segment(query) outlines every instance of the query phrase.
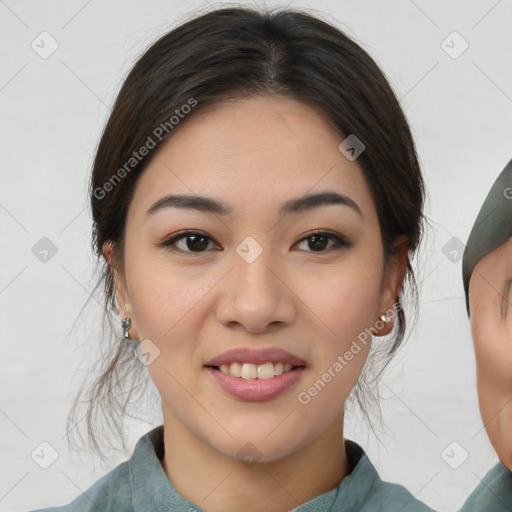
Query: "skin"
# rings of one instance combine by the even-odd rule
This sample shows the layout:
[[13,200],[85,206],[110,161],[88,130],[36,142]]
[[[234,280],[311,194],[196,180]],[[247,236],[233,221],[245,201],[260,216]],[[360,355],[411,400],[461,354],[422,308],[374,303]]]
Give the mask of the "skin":
[[469,284],[469,299],[471,328],[476,357],[478,398],[481,415],[489,438],[501,461],[512,472],[512,306],[512,286],[506,286],[512,279],[512,236],[498,247],[483,257],[474,268]]
[[[407,237],[397,239],[398,256],[384,269],[381,234],[374,202],[357,160],[351,162],[337,149],[343,138],[328,125],[325,114],[301,102],[282,98],[255,96],[221,103],[187,118],[155,155],[139,179],[127,215],[124,272],[117,268],[117,300],[122,317],[132,318],[131,338],[150,339],[161,353],[147,368],[162,400],[165,452],[162,467],[179,494],[211,512],[247,510],[273,512],[288,510],[337,486],[348,472],[343,440],[343,404],[359,377],[369,349],[369,343],[305,406],[298,401],[297,393],[308,390],[365,329],[374,326],[380,315],[393,306],[406,270]],[[233,347],[273,347],[287,349],[308,363],[300,382],[271,401],[244,402],[225,393],[202,366],[211,358]],[[173,192],[214,197],[234,207],[231,217],[184,209],[166,208],[145,219],[146,210],[157,200]],[[364,219],[346,205],[329,205],[279,218],[278,209],[287,200],[322,190],[333,190],[348,195],[358,204]],[[199,230],[212,239],[198,253],[187,238],[175,243],[176,253],[158,244],[184,229]],[[326,229],[347,238],[355,246],[337,248],[333,240],[318,251],[307,236],[314,229]],[[254,262],[248,264],[235,250],[250,235],[264,250]],[[257,464],[248,466],[236,454],[249,441],[255,446],[260,457]],[[393,320],[377,332],[378,337],[391,332]],[[106,243],[103,254],[110,262],[112,245]]]

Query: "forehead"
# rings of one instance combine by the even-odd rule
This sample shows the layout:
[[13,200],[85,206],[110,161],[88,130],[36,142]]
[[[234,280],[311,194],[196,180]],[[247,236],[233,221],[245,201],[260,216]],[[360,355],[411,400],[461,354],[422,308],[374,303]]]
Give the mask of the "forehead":
[[147,209],[154,201],[171,192],[204,195],[221,198],[228,204],[241,208],[252,204],[267,207],[274,201],[280,206],[285,200],[321,190],[331,190],[347,195],[356,201],[362,210],[371,208],[373,201],[359,164],[346,158],[337,148],[346,135],[338,133],[329,123],[327,116],[319,109],[299,101],[280,97],[253,96],[220,102],[198,111],[183,121],[169,139],[163,143],[139,178],[133,200]]

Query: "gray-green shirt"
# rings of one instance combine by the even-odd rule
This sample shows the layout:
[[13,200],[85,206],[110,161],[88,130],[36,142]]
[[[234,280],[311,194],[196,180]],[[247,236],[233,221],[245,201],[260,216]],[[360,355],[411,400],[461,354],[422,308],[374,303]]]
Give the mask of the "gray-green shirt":
[[460,510],[460,512],[512,512],[512,473],[502,463],[498,463],[486,474],[480,483],[469,496]]
[[[205,512],[205,509],[181,496],[175,489],[163,470],[161,463],[164,453],[163,433],[165,428],[161,425],[146,433],[138,440],[131,458],[118,465],[70,503],[64,506],[42,509],[33,512],[182,512]],[[433,512],[433,510],[418,500],[402,486],[382,481],[372,463],[359,445],[347,439],[345,445],[350,472],[337,487],[325,492],[294,508],[292,512],[399,512]]]

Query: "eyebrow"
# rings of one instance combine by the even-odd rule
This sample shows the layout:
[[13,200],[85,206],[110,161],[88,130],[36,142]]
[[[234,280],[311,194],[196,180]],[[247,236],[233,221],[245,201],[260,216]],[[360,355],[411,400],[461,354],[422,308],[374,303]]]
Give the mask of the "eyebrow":
[[[225,216],[233,214],[234,208],[218,200],[204,196],[190,195],[168,195],[158,200],[147,210],[146,217],[150,216],[159,211],[165,208],[178,208],[191,209]],[[279,210],[280,216],[307,211],[326,205],[338,204],[347,206],[353,209],[363,220],[363,215],[359,207],[355,201],[346,195],[335,192],[327,191],[325,192],[315,193],[286,201]]]

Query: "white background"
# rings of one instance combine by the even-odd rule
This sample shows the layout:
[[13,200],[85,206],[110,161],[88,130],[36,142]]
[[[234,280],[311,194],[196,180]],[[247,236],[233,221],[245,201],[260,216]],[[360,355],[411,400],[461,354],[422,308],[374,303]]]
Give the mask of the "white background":
[[[92,299],[73,330],[72,325],[93,287],[90,219],[86,186],[94,151],[110,107],[125,75],[141,50],[170,28],[187,19],[206,2],[93,0],[25,1],[0,1],[1,64],[0,69],[0,235],[0,330],[1,334],[0,407],[1,456],[0,475],[0,510],[18,511],[66,503],[131,454],[136,439],[160,422],[158,414],[148,423],[133,423],[129,435],[129,450],[118,454],[105,466],[84,454],[70,453],[65,439],[67,412],[100,334],[100,306]],[[426,212],[432,223],[415,264],[421,295],[418,324],[384,381],[382,408],[386,424],[379,441],[357,417],[347,422],[345,436],[362,444],[383,479],[403,484],[421,500],[439,511],[454,511],[497,459],[484,432],[477,405],[474,356],[461,276],[461,261],[451,262],[442,249],[455,236],[464,244],[488,190],[512,155],[512,30],[512,1],[436,1],[320,0],[283,3],[266,2],[268,6],[307,7],[344,30],[376,59],[397,92],[413,129],[429,194]],[[39,467],[29,455],[44,440],[57,450],[59,457],[47,470]],[[447,54],[440,43],[455,30],[469,43],[469,48],[456,59]],[[60,46],[44,60],[30,46],[42,31],[48,31]],[[455,440],[470,456],[458,469],[452,469],[440,455]],[[57,254],[44,264],[31,251],[40,238],[47,237],[59,248]],[[228,5],[211,0],[210,5]]]

